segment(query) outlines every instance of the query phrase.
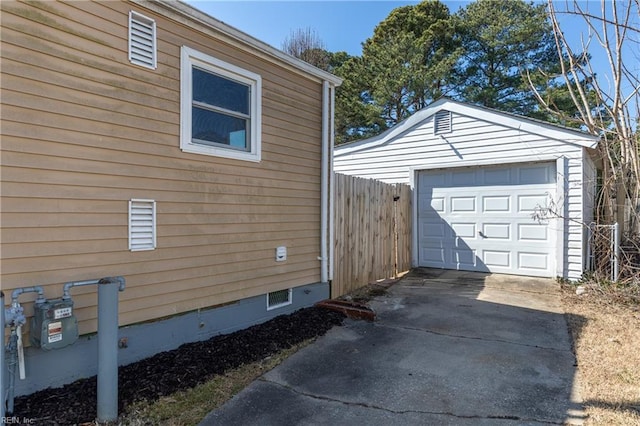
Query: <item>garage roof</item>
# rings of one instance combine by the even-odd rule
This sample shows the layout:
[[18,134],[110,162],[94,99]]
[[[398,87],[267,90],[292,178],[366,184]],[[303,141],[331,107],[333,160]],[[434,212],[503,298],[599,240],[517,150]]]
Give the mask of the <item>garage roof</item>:
[[481,106],[460,102],[447,98],[443,98],[422,109],[393,127],[374,137],[354,142],[336,146],[335,151],[335,156],[356,152],[384,144],[420,124],[439,111],[445,110],[493,123],[513,128],[587,148],[595,148],[601,137],[588,134],[578,130],[552,124],[539,120],[504,112]]

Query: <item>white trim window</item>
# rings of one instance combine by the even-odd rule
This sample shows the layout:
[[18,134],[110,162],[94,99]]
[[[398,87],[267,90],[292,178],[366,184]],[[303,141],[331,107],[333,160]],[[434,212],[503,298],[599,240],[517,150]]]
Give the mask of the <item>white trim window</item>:
[[258,162],[261,158],[261,79],[259,75],[187,47],[183,46],[181,50],[181,125],[180,148],[185,152]]

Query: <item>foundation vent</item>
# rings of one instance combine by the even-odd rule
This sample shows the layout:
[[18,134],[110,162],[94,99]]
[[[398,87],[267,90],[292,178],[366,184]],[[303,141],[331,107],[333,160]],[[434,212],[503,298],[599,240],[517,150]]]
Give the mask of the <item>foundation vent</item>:
[[292,304],[292,289],[286,289],[282,290],[268,293],[267,296],[267,310],[275,309]]

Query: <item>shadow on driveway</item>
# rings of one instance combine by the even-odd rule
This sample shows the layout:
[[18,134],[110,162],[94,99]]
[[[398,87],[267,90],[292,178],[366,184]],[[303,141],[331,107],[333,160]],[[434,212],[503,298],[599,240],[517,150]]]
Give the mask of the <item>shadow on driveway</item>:
[[371,307],[378,313],[375,323],[347,321],[345,326],[335,328],[316,342],[300,351],[253,383],[221,408],[209,414],[201,425],[323,425],[364,424],[370,425],[491,424],[581,424],[584,415],[574,390],[575,363],[566,322],[560,304],[559,286],[553,280],[455,271],[417,269],[406,276],[385,294],[372,300]]

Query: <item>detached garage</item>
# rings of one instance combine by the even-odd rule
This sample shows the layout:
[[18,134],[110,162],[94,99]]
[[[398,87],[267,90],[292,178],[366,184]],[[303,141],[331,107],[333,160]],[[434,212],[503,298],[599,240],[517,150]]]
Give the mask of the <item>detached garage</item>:
[[334,170],[339,173],[377,179],[390,183],[409,183],[414,191],[413,265],[418,266],[535,276],[579,279],[584,269],[586,241],[586,225],[591,221],[597,174],[593,158],[598,139],[578,131],[477,106],[441,99],[377,137],[335,147]]

